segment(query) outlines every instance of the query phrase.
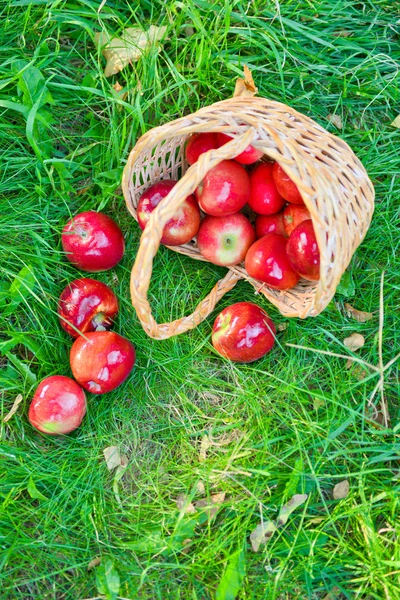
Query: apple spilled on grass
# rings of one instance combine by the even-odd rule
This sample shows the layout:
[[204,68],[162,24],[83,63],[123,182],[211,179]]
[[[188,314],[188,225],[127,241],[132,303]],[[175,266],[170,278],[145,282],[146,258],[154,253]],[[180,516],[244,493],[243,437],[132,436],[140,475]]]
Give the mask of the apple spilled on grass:
[[75,381],[68,377],[55,375],[48,377],[41,382],[37,388],[34,395],[29,408],[28,418],[33,427],[44,433],[52,435],[67,434],[79,427],[86,413],[86,397],[84,391]]
[[112,391],[124,382],[130,374],[134,366],[136,358],[135,348],[129,340],[112,331],[98,331],[88,333],[83,337],[76,338],[70,353],[70,364],[73,375],[77,382],[86,390],[94,394],[102,394]]
[[75,280],[68,284],[59,297],[58,310],[59,320],[63,329],[74,338],[78,337],[80,333],[86,333],[92,331],[107,329],[111,326],[118,312],[118,301],[116,296],[112,290],[104,283],[90,278],[83,278]]
[[69,261],[78,268],[87,272],[99,272],[111,269],[122,259],[125,248],[124,238],[121,230],[113,219],[101,212],[87,211],[79,214],[72,218],[64,227],[61,238],[63,249]]
[[266,355],[274,346],[276,330],[273,322],[265,311],[256,304],[249,302],[240,302],[229,306],[220,313],[215,320],[212,332],[212,344],[219,354],[228,359],[235,362],[248,363],[259,359]]

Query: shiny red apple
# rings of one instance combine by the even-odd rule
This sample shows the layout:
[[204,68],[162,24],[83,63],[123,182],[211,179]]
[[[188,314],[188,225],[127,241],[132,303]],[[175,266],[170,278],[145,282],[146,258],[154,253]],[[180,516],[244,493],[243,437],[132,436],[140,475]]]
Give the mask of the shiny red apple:
[[99,272],[113,268],[123,257],[125,247],[124,238],[121,230],[112,218],[100,212],[89,211],[78,214],[65,225],[61,237],[63,249],[69,261],[81,270],[89,272]]
[[289,261],[286,251],[286,245],[288,240],[283,236],[274,233],[270,233],[255,242],[249,249],[246,255],[245,262],[245,268],[248,274],[253,278],[263,282],[273,289],[286,290],[292,288],[299,281],[299,276]]
[[106,284],[96,280],[88,278],[84,278],[75,280],[68,284],[59,297],[58,312],[60,323],[65,331],[75,338],[79,336],[79,332],[84,333],[92,331],[108,329],[112,324],[115,317],[118,311],[118,301],[116,295]]
[[[261,159],[263,155],[262,151],[258,150],[251,145],[249,145],[243,152],[237,155],[234,159],[238,163],[246,165],[251,164]],[[235,135],[228,135],[220,132],[217,133],[218,147],[220,147],[231,141]]]
[[255,230],[257,239],[258,239],[269,233],[276,233],[280,235],[287,236],[284,224],[283,215],[284,215],[283,210],[279,212],[271,215],[257,215],[255,222]]
[[40,383],[35,392],[29,408],[28,418],[33,427],[44,433],[52,435],[65,434],[69,433],[78,427],[86,413],[86,399],[85,394],[81,387],[71,378],[63,376],[49,376]]
[[283,218],[284,228],[288,237],[296,227],[303,221],[311,218],[310,213],[307,208],[303,205],[289,204],[285,208],[283,212]]
[[[189,195],[175,214],[165,225],[160,243],[170,246],[176,246],[184,244],[191,240],[197,233],[200,223],[200,211],[196,200],[193,195]],[[171,189],[175,186],[177,182],[173,180],[162,180],[151,185],[142,195],[137,206],[137,215],[139,226],[144,229],[149,219],[151,214],[162,199],[167,196]]]
[[212,343],[214,347],[222,356],[236,362],[249,363],[261,358],[271,350],[275,342],[276,329],[273,322],[265,311],[256,304],[249,302],[239,302],[224,309],[217,317],[214,323],[212,333]]
[[200,253],[211,263],[223,266],[230,266],[238,264],[243,261],[248,250],[256,238],[254,230],[249,220],[241,213],[234,213],[236,214],[221,217],[205,216],[200,226],[197,238],[197,243]]
[[198,159],[201,154],[209,150],[218,148],[217,133],[207,132],[194,134],[190,137],[186,145],[185,152],[186,159],[189,165],[194,164]]
[[294,229],[289,238],[287,244],[287,255],[294,269],[303,278],[313,281],[319,280],[320,276],[320,254],[312,221],[310,219],[302,222]]
[[133,344],[127,339],[112,331],[98,331],[85,334],[85,336],[76,339],[72,346],[70,354],[70,364],[73,375],[78,383],[85,389],[95,394],[103,394],[116,388],[128,377],[134,367],[136,355]]
[[261,163],[254,168],[250,174],[250,197],[248,203],[252,210],[261,215],[271,215],[281,210],[285,204],[285,200],[279,193],[272,175],[273,169],[273,163]]
[[296,185],[279,164],[275,162],[273,169],[273,177],[277,187],[279,194],[287,201],[296,204],[304,204],[302,197]]
[[232,160],[224,160],[206,173],[201,183],[195,191],[195,195],[199,203],[201,209],[206,213],[212,216],[224,216],[236,213],[247,203],[250,195],[250,182],[249,177],[244,167]]

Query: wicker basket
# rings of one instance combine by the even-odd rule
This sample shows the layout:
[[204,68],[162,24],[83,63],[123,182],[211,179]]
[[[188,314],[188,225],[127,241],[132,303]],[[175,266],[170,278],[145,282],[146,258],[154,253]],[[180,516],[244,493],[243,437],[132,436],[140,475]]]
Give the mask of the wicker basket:
[[[148,335],[156,339],[164,339],[194,328],[212,312],[219,299],[241,279],[246,279],[287,317],[305,317],[318,315],[331,300],[342,275],[367,231],[374,210],[374,189],[363,166],[345,142],[327,131],[311,119],[283,104],[255,96],[256,90],[250,72],[245,69],[245,79],[238,80],[234,97],[203,108],[195,113],[151,130],[141,137],[130,153],[123,175],[122,187],[128,209],[136,220],[136,205],[144,190],[157,180],[164,178],[179,179],[178,183],[154,210],[140,240],[140,244],[131,275],[131,298],[141,323]],[[207,171],[223,160],[235,157],[250,144],[263,151],[267,157],[277,161],[296,184],[311,215],[320,251],[320,280],[316,282],[302,280],[293,288],[286,291],[274,290],[248,276],[243,265],[230,267],[227,274],[198,306],[193,314],[169,323],[157,324],[153,317],[147,297],[152,271],[152,263],[158,249],[164,226],[189,194],[193,193]],[[204,153],[189,169],[184,155],[184,144],[190,134],[208,131],[237,133],[236,137],[221,148]],[[199,253],[195,240],[190,243],[170,249],[198,260],[205,260]]]

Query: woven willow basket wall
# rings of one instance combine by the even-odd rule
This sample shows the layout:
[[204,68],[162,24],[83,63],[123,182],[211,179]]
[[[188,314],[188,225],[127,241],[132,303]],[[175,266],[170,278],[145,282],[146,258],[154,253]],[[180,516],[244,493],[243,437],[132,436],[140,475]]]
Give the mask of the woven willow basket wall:
[[[195,113],[151,130],[141,137],[131,152],[124,170],[122,185],[127,208],[136,220],[136,207],[141,194],[155,181],[165,178],[180,179],[176,185],[153,212],[143,234],[131,275],[131,299],[143,327],[150,337],[157,339],[168,338],[195,327],[212,312],[219,299],[241,279],[246,279],[275,305],[284,316],[305,318],[318,315],[331,300],[342,275],[356,249],[364,238],[370,223],[374,206],[374,189],[362,164],[344,141],[331,134],[311,119],[281,103],[254,96],[256,89],[248,71],[245,80],[238,80],[234,97],[203,108]],[[267,157],[277,161],[296,184],[311,215],[320,251],[320,281],[312,282],[301,279],[297,286],[287,291],[274,290],[248,276],[243,265],[230,267],[227,274],[200,303],[194,313],[170,323],[157,324],[152,315],[147,295],[151,277],[153,260],[156,255],[164,226],[189,194],[193,193],[207,171],[223,160],[233,158],[250,144],[263,151]],[[208,131],[234,133],[237,137],[221,148],[204,153],[194,165],[188,167],[184,154],[184,146],[189,134]],[[194,241],[170,249],[198,260],[203,260]]]

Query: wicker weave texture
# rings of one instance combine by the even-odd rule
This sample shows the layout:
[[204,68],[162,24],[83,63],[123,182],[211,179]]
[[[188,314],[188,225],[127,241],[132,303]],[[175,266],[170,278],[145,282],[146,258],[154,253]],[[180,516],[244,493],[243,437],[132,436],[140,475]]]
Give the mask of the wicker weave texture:
[[[337,286],[355,251],[364,238],[370,224],[374,207],[374,188],[362,164],[344,141],[328,132],[310,118],[281,103],[257,97],[242,97],[238,96],[208,106],[189,116],[181,118],[151,130],[141,137],[131,152],[124,170],[122,186],[127,208],[135,219],[137,204],[143,191],[153,183],[163,178],[179,179],[177,184],[152,213],[142,237],[131,276],[131,298],[146,333],[157,339],[167,338],[197,326],[214,309],[216,302],[242,278],[247,280],[286,316],[303,318],[320,314],[333,297]],[[147,295],[151,277],[153,260],[156,255],[164,226],[189,194],[193,193],[208,170],[223,160],[232,158],[244,150],[250,143],[269,158],[278,162],[298,187],[311,215],[320,251],[320,281],[312,282],[301,279],[297,286],[287,291],[273,290],[263,283],[250,278],[242,265],[229,268],[229,272],[200,304],[193,314],[173,322],[158,325],[153,318]],[[188,167],[184,155],[184,144],[190,134],[210,131],[237,134],[232,141],[218,149],[204,153],[194,165]],[[194,240],[187,244],[170,249],[204,261]]]

